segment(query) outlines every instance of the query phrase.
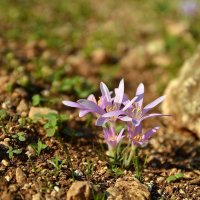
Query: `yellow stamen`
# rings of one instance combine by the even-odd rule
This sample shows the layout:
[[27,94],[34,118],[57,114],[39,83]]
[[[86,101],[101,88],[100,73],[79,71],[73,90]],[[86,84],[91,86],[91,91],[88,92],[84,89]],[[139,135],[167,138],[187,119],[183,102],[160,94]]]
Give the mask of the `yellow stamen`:
[[142,141],[142,135],[135,135],[137,136],[133,136],[133,140],[140,142]]
[[131,112],[132,112],[132,116],[133,118],[137,118],[137,119],[142,117],[142,111],[140,107],[136,104],[133,105],[134,107]]
[[117,104],[116,103],[112,106],[110,105],[106,106],[106,111],[109,112],[113,111],[117,109]]
[[102,98],[100,96],[97,104],[100,106],[100,105],[102,102]]

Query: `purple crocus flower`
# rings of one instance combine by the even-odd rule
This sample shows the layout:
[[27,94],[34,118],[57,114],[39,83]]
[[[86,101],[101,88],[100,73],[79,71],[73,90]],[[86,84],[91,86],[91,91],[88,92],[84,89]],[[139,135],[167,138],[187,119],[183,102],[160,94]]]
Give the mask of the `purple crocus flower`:
[[[124,96],[124,80],[122,79],[119,84],[119,87],[115,89],[115,96],[113,99],[111,96],[112,93],[108,88],[103,82],[100,83],[100,87],[102,95],[99,99],[98,103],[93,95],[91,95],[86,99],[81,99],[76,102],[68,101],[63,101],[63,104],[72,107],[79,108],[80,110],[79,116],[81,117],[85,115],[90,112],[95,114],[99,117],[98,118],[96,122],[96,125],[100,126],[107,122],[107,121],[111,121],[114,122],[120,114],[125,114],[124,111],[120,110],[121,106]],[[112,117],[103,117],[104,113],[105,115],[107,113],[112,113]]]
[[181,0],[180,3],[180,9],[182,13],[188,16],[193,16],[197,14],[199,10],[199,4],[197,0]]
[[124,136],[123,137],[124,128],[122,129],[118,135],[115,132],[115,130],[113,126],[108,127],[110,128],[103,128],[104,134],[104,136],[103,136],[107,143],[109,147],[109,149],[114,149],[122,139]]
[[136,126],[137,126],[145,119],[158,116],[168,116],[170,115],[165,115],[158,113],[154,113],[148,114],[149,111],[160,103],[164,100],[165,96],[162,96],[158,98],[152,102],[147,105],[143,108],[144,89],[144,85],[141,83],[138,87],[136,91],[136,99],[129,101],[127,99],[125,107],[121,110],[126,110],[126,116],[120,118],[121,120],[126,121],[132,121],[132,123]]
[[159,128],[160,127],[155,127],[149,130],[145,133],[142,133],[142,124],[137,125],[139,126],[133,127],[135,126],[131,123],[128,123],[127,129],[128,131],[129,136],[128,134],[128,136],[130,140],[132,143],[133,144],[137,146],[145,144],[150,137],[155,133],[156,133]]
[[168,116],[170,115],[165,115],[158,113],[147,114],[149,111],[164,100],[165,96],[162,96],[158,98],[144,107],[145,108],[142,108],[143,104],[144,92],[144,85],[141,83],[138,87],[136,91],[136,96],[131,100],[129,100],[124,94],[124,98],[123,101],[124,107],[119,111],[121,112],[111,112],[103,114],[102,117],[106,118],[109,117],[116,117],[117,114],[119,114],[118,119],[122,120],[123,121],[131,122],[136,126],[137,126],[145,119],[158,116]]

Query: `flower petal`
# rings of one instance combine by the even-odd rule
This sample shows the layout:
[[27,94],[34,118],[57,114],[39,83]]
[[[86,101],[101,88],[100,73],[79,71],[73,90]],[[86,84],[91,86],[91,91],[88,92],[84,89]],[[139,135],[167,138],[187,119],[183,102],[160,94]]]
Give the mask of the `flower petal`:
[[96,122],[96,126],[102,126],[108,121],[110,120],[108,118],[100,117],[99,117]]
[[119,116],[118,119],[120,119],[122,121],[128,122],[132,121],[132,118],[127,116]]
[[106,112],[95,103],[92,101],[91,101],[84,99],[80,99],[82,100],[78,100],[78,102],[82,107],[83,105],[83,109],[84,108],[91,111],[92,112],[93,112],[97,113],[101,115],[105,113]]
[[134,133],[133,136],[135,136],[141,133],[142,133],[142,124],[140,123],[139,125],[135,127]]
[[122,79],[119,84],[119,86],[115,91],[116,94],[114,95],[116,95],[114,99],[114,103],[119,103],[117,104],[121,105],[123,99],[124,93],[124,79]]
[[126,104],[122,110],[124,111],[127,110],[131,105],[132,107],[132,105],[136,100],[138,97],[134,97],[133,99]]
[[120,132],[117,137],[117,142],[118,144],[123,137],[124,137],[123,134],[123,133],[125,129],[123,128]]
[[107,102],[111,102],[111,98],[109,90],[105,84],[106,83],[101,82],[100,85],[100,89],[103,97],[104,96],[106,98]]
[[149,110],[153,108],[164,100],[165,96],[162,96],[158,98],[144,107],[143,112],[143,114],[147,113]]
[[136,96],[138,97],[136,101],[139,105],[141,107],[142,107],[144,95],[144,84],[142,83],[140,83],[136,91]]
[[110,117],[114,117],[114,116],[118,117],[118,116],[126,113],[120,110],[113,110],[115,111],[111,111],[102,115],[102,117],[106,117],[104,118]]
[[88,110],[80,110],[79,115],[79,117],[83,117],[84,116],[90,112],[92,111]]
[[93,102],[97,104],[97,102],[95,96],[92,94],[88,96],[87,100],[93,101]]
[[72,107],[83,109],[84,107],[78,103],[70,101],[62,101],[63,104],[67,106]]
[[144,120],[145,119],[153,117],[162,116],[173,116],[171,115],[164,114],[156,113],[151,113],[153,114],[149,114],[145,116],[143,116],[140,120],[140,122]]
[[143,136],[142,141],[144,142],[150,138],[153,134],[157,132],[157,130],[161,127],[155,127],[145,133]]

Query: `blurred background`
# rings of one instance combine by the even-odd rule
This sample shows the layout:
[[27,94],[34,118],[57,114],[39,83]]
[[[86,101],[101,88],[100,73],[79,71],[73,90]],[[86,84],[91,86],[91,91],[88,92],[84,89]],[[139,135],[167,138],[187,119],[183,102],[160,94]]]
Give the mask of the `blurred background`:
[[123,77],[127,82],[128,90],[136,87],[139,82],[144,82],[150,88],[150,92],[161,94],[170,80],[176,77],[182,63],[194,53],[198,45],[200,38],[200,28],[199,24],[200,16],[200,2],[197,0],[176,0],[172,1],[158,0],[103,0],[99,1],[87,0],[77,0],[73,1],[65,0],[0,0],[0,59],[1,75],[9,74],[10,78],[6,83],[6,90],[10,91],[18,85],[26,87],[29,92],[33,94],[40,92],[53,94],[58,93],[68,94],[80,98],[85,97],[90,93],[96,91],[95,84],[102,80],[111,85]]

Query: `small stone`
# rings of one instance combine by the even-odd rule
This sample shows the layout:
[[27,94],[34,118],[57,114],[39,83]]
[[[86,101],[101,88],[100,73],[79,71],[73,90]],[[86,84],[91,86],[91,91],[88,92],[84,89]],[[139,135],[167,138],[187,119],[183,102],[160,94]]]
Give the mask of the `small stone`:
[[10,101],[6,101],[2,103],[2,107],[3,109],[7,109],[11,107],[11,102]]
[[37,154],[36,153],[34,149],[31,145],[28,145],[27,148],[27,152],[26,153],[28,157],[34,156],[33,157]]
[[72,184],[72,185],[69,189],[66,196],[66,200],[89,200],[91,195],[91,191],[90,190],[91,186],[90,186],[89,182],[85,181],[77,181]]
[[28,109],[28,105],[27,102],[23,99],[22,99],[16,109],[18,113],[22,114],[23,112],[27,113],[29,108]]
[[6,167],[10,165],[10,164],[7,160],[3,159],[1,162],[5,167],[6,165]]
[[60,188],[58,186],[54,186],[54,190],[57,192],[59,192]]
[[31,107],[29,113],[29,118],[31,118],[33,120],[37,120],[41,119],[41,117],[37,115],[45,115],[50,113],[54,113],[57,114],[59,113],[55,110],[43,107]]
[[83,172],[77,169],[77,170],[74,171],[74,176],[78,178],[80,178],[84,175]]
[[185,193],[183,189],[181,189],[178,191],[182,194],[186,194]]
[[157,180],[158,183],[160,183],[164,181],[166,179],[163,177],[158,177]]
[[6,181],[9,182],[11,179],[11,177],[7,175],[8,176],[5,176]]
[[24,184],[26,181],[26,174],[19,168],[17,168],[16,171],[16,180],[18,184]]
[[12,192],[16,192],[18,188],[16,184],[11,184],[9,187],[9,191]]
[[148,189],[145,185],[141,183],[136,179],[132,177],[127,177],[129,176],[117,179],[115,185],[107,189],[108,194],[109,192],[108,200],[130,200],[128,199],[135,200],[146,200],[150,199],[150,193]]
[[92,59],[93,63],[99,65],[105,63],[109,60],[110,56],[109,55],[104,49],[100,48],[99,48],[95,50],[94,50],[92,54]]
[[10,140],[10,138],[6,138],[5,137],[4,142],[9,142]]
[[9,143],[4,141],[1,141],[0,144],[1,148],[4,149],[8,149],[9,147]]
[[36,193],[38,194],[34,194],[32,197],[32,200],[42,200],[42,197],[40,193]]
[[26,98],[28,95],[28,93],[22,88],[16,88],[12,94],[12,98]]
[[185,21],[177,22],[172,21],[168,21],[166,25],[167,29],[167,30],[169,33],[170,34],[174,36],[179,36],[185,34],[185,33],[188,29],[189,28],[189,24]]

